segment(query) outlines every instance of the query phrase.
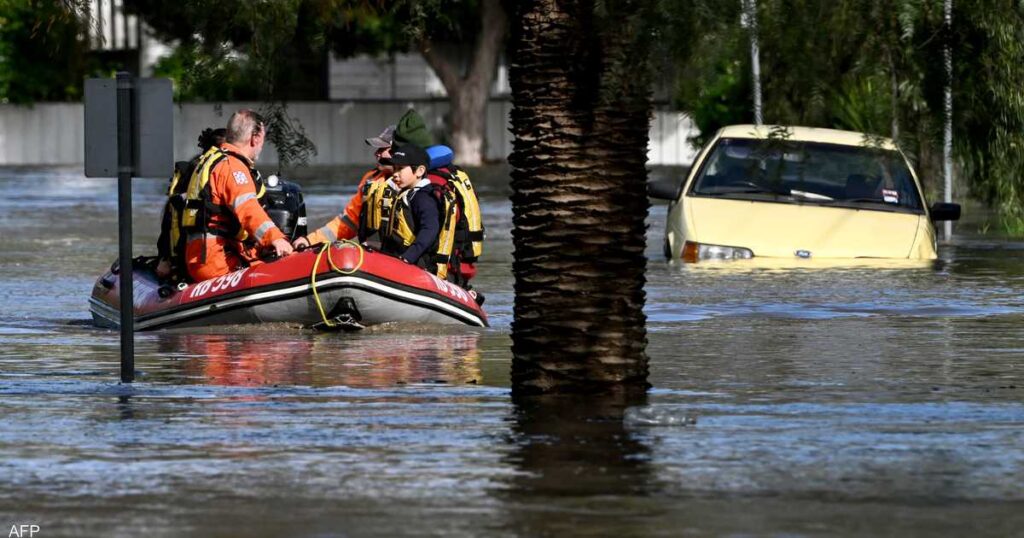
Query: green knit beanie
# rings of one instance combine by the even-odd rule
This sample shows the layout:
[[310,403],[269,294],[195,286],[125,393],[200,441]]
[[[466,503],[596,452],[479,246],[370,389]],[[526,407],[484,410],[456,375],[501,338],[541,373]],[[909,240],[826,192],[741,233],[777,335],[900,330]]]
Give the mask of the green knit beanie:
[[409,109],[401,118],[397,123],[397,127],[394,133],[394,142],[401,144],[411,143],[423,148],[434,145],[433,139],[422,117],[414,109]]

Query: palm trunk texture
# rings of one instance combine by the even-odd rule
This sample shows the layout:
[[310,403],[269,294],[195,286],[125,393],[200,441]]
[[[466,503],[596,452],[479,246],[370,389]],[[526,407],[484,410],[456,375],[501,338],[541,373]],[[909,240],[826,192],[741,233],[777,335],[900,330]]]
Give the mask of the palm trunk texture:
[[513,108],[511,122],[515,141],[511,156],[515,293],[512,378],[514,394],[577,392],[642,392],[648,388],[644,304],[645,265],[646,163],[649,124],[652,112],[647,42],[642,27],[645,2],[605,0],[596,9],[594,0],[525,0],[514,3],[509,53]]

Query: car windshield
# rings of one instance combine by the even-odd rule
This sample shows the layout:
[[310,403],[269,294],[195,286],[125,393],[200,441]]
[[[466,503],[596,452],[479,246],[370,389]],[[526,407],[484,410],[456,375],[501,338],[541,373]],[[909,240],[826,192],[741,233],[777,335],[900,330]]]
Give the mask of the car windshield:
[[729,198],[762,199],[768,197],[774,201],[862,207],[866,209],[889,210],[922,210],[922,202],[908,166],[902,156],[896,151],[873,147],[861,147],[797,141],[766,139],[723,139],[719,140],[693,184],[691,194]]

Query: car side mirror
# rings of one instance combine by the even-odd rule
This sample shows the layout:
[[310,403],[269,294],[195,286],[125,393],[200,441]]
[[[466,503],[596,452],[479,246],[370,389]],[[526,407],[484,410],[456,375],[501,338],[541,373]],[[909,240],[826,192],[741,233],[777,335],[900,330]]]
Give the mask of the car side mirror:
[[680,188],[680,180],[673,178],[665,178],[647,182],[647,192],[648,196],[655,199],[659,199],[673,201],[677,200]]
[[959,220],[961,213],[961,207],[959,204],[947,203],[934,203],[929,210],[931,220],[936,222],[941,221],[954,221]]

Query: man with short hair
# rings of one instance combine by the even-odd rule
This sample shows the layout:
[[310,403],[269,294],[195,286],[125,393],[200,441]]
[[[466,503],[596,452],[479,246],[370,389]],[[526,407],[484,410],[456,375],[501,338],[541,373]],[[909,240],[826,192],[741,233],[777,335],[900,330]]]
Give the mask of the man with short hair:
[[226,156],[211,167],[198,168],[195,174],[207,174],[207,178],[194,178],[190,183],[188,198],[200,202],[201,207],[194,208],[200,215],[187,239],[186,250],[186,262],[189,276],[196,281],[218,277],[260,261],[248,251],[247,243],[270,250],[277,256],[285,256],[293,252],[292,246],[260,205],[257,193],[262,190],[254,164],[263,148],[267,132],[263,119],[253,110],[243,109],[232,114],[226,129],[225,142],[219,147]]

